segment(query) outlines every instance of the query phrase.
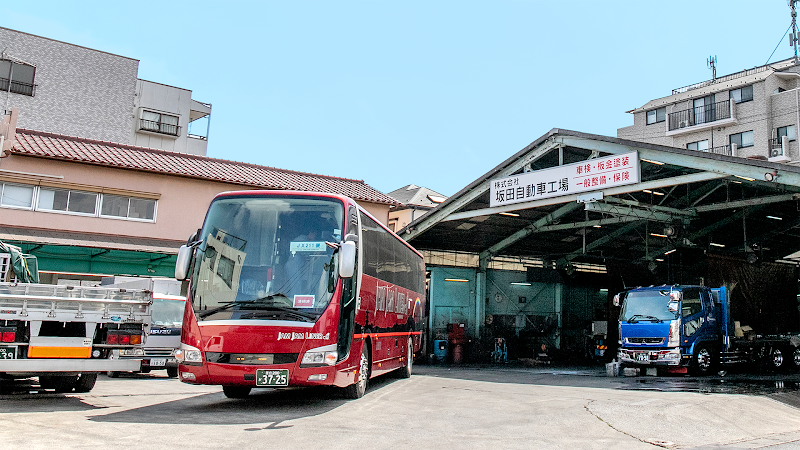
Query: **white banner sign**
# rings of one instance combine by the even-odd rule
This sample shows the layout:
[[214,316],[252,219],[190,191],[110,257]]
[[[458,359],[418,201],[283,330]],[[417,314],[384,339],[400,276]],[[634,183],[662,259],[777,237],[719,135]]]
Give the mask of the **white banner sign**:
[[606,188],[640,182],[640,170],[637,152],[623,154],[593,159],[571,164],[515,175],[505,178],[493,180],[490,186],[490,206],[495,207],[590,191],[601,191]]

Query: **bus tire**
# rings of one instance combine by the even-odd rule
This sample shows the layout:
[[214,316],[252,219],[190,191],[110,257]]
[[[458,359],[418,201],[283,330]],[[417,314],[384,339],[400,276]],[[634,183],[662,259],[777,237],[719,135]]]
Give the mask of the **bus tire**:
[[406,364],[399,369],[398,373],[401,378],[408,378],[411,376],[414,356],[413,349],[413,340],[409,336],[406,354]]
[[706,344],[700,344],[696,350],[692,360],[691,371],[694,375],[701,376],[709,375],[713,370],[715,362],[715,356],[713,350]]
[[224,395],[228,398],[237,399],[245,398],[249,396],[251,388],[246,386],[222,386],[223,391]]
[[85,393],[90,392],[93,388],[96,382],[98,374],[96,373],[81,373],[76,381],[74,389],[76,393]]
[[166,367],[167,376],[170,378],[177,378],[178,376],[178,372],[179,372],[177,367],[168,367],[167,369]]
[[360,399],[365,393],[369,382],[370,368],[369,347],[365,341],[362,345],[362,349],[357,376],[356,382],[344,388],[343,391],[346,398],[353,399]]

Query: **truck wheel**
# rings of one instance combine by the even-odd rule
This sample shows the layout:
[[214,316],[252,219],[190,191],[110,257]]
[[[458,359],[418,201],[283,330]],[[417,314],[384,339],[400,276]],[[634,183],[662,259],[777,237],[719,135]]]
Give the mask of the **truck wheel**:
[[78,378],[76,383],[74,389],[76,393],[85,393],[90,392],[93,388],[96,382],[98,374],[96,373],[81,373]]
[[775,371],[782,371],[789,365],[788,362],[789,353],[780,348],[775,347],[777,348],[773,348],[768,357],[768,362],[769,368]]
[[368,346],[365,342],[362,346],[362,350],[356,382],[349,386],[343,388],[344,395],[348,398],[355,399],[361,398],[365,394],[369,380],[370,368],[370,363],[368,351],[369,350]]
[[793,368],[795,371],[800,370],[800,348],[794,348],[792,352],[793,357],[792,360],[793,364]]
[[691,368],[694,375],[704,376],[710,374],[714,366],[714,355],[712,350],[708,347],[704,345],[700,345],[695,352],[693,359]]
[[177,378],[178,376],[178,372],[179,372],[177,367],[168,367],[167,369],[166,367],[167,374],[169,378]]
[[238,399],[245,398],[250,394],[251,388],[244,386],[222,386],[224,395],[228,398]]
[[117,378],[120,376],[120,372],[116,371],[109,371],[106,373],[109,378]]

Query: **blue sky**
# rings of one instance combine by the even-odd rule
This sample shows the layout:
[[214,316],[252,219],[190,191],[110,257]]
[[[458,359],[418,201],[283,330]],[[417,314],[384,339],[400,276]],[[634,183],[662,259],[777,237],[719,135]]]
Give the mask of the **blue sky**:
[[385,193],[413,182],[450,196],[554,127],[615,137],[616,129],[634,123],[628,111],[683,86],[711,78],[705,59],[717,55],[718,76],[765,64],[777,45],[770,63],[794,55],[787,39],[781,40],[791,21],[786,0],[604,1],[331,1],[135,1],[61,1],[5,2],[0,26],[139,59],[139,78],[191,89],[195,100],[213,104],[208,156],[307,172],[360,179]]

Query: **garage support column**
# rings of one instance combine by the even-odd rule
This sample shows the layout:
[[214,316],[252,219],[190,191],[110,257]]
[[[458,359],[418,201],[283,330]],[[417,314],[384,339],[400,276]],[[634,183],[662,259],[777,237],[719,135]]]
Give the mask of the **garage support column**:
[[473,332],[476,340],[481,337],[480,328],[485,322],[485,302],[487,283],[487,279],[488,257],[481,256],[479,259],[479,264],[476,270],[475,305],[475,316]]
[[554,287],[554,309],[557,319],[557,331],[556,336],[554,340],[554,344],[556,348],[560,349],[561,347],[560,339],[562,332],[563,293],[564,289],[564,285],[560,283],[556,283]]

